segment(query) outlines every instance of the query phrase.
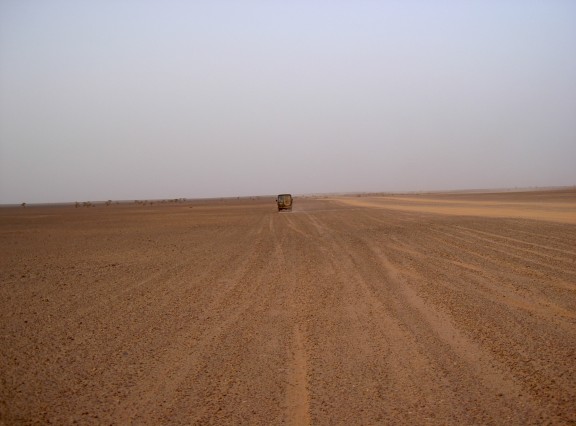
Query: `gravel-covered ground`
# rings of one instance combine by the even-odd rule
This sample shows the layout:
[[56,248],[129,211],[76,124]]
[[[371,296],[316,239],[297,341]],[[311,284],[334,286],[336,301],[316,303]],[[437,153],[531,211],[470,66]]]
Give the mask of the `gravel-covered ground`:
[[82,207],[54,206],[0,209],[0,424],[163,424],[576,424],[576,190],[526,193],[417,195],[385,197],[296,198],[292,213],[277,213],[273,199]]

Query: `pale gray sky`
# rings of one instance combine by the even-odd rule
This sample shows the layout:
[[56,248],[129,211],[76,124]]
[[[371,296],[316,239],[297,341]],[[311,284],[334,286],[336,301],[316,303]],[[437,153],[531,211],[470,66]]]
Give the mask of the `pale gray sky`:
[[0,0],[0,203],[236,196],[282,193],[432,190],[567,185],[576,185],[576,2],[569,0],[388,1],[288,0],[284,1]]

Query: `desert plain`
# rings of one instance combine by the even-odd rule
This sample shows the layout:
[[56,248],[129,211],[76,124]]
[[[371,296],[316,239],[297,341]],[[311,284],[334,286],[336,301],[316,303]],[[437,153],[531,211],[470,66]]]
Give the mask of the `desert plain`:
[[273,197],[144,204],[125,203],[91,207],[55,206],[1,207],[0,211],[0,424],[384,424],[576,424],[576,189],[516,192],[296,197],[293,212],[277,212]]

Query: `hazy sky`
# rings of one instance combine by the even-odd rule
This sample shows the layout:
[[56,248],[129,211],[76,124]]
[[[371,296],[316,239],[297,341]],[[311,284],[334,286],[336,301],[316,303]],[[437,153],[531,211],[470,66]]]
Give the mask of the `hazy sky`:
[[576,0],[385,1],[161,0],[0,0],[0,203],[236,196],[290,192],[393,191],[576,185]]

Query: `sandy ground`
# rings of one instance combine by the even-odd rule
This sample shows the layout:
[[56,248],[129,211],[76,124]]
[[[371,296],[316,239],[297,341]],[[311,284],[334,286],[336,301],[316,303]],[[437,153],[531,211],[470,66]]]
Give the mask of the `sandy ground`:
[[458,194],[386,197],[296,198],[292,213],[277,213],[272,199],[179,204],[97,206],[93,208],[55,207],[2,208],[0,214],[0,423],[169,424],[576,424],[576,190],[532,193]]

